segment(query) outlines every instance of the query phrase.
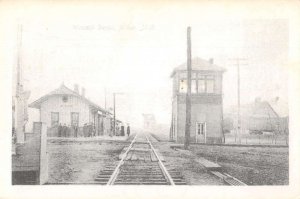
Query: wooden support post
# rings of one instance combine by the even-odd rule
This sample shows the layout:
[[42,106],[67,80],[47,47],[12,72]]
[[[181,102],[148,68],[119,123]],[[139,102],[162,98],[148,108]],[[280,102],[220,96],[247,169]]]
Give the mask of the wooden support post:
[[45,123],[39,123],[41,124],[40,137],[40,160],[39,165],[40,163],[39,176],[39,184],[44,184],[48,182],[48,160],[47,143],[47,128]]

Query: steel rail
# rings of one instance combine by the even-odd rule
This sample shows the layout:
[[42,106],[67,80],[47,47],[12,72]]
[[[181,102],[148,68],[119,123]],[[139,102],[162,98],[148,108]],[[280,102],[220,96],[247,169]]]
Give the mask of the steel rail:
[[153,146],[147,136],[146,137],[146,138],[151,148],[151,149],[155,155],[158,160],[159,165],[161,169],[163,172],[163,173],[167,180],[170,184],[171,185],[175,185],[175,184],[172,178],[166,168],[162,162],[160,158],[156,152]]
[[106,185],[109,186],[109,185],[113,185],[119,173],[119,170],[121,166],[124,162],[124,160],[126,157],[128,153],[132,147],[134,143],[137,136],[137,133],[129,146],[125,152],[126,153],[123,153],[122,157],[114,171]]

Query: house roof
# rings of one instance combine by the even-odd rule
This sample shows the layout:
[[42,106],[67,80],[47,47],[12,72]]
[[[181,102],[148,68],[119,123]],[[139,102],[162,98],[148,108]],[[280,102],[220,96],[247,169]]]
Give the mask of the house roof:
[[75,96],[79,98],[87,103],[92,107],[97,110],[101,111],[102,112],[109,113],[110,115],[110,112],[104,109],[91,101],[85,97],[74,91],[70,89],[63,84],[60,87],[43,96],[30,104],[29,103],[29,107],[34,108],[35,108],[39,109],[41,104],[42,103],[47,100],[48,100],[49,97],[56,95],[68,95]]
[[288,103],[282,99],[278,97],[274,98],[276,99],[270,100],[269,105],[270,103],[270,105],[273,109],[279,116],[280,117],[287,117],[289,116],[289,112]]
[[[218,66],[206,60],[202,59],[198,57],[196,57],[191,60],[192,70],[197,71],[212,71],[225,72],[226,70],[225,68]],[[178,66],[179,67],[174,68],[173,72],[171,73],[171,77],[173,77],[176,72],[179,71],[186,71],[187,69],[187,63],[185,62]]]
[[[270,103],[271,102],[265,101],[256,101],[256,102],[249,104],[241,105],[240,112],[242,116],[251,117],[255,117],[260,118],[258,117],[265,118],[269,118],[286,117],[277,112]],[[233,106],[235,107],[232,107],[227,110],[225,110],[226,114],[236,114],[237,110],[237,106]]]

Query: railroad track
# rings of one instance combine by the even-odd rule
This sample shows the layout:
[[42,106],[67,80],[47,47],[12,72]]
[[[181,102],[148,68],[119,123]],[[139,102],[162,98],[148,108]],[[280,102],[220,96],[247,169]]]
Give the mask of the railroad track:
[[163,163],[165,159],[156,151],[151,142],[151,138],[144,134],[137,134],[133,139],[129,146],[124,148],[119,157],[120,160],[117,165],[110,165],[104,168],[98,175],[95,180],[97,184],[108,185],[185,185],[186,183],[181,173],[173,169],[168,170]]

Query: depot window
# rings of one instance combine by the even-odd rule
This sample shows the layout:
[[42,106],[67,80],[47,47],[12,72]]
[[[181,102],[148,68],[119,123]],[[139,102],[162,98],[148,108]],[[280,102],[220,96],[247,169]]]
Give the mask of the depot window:
[[57,112],[51,112],[51,126],[55,126],[59,124],[59,113]]
[[78,126],[79,124],[79,113],[77,112],[72,112],[71,115],[71,125],[74,126]]

